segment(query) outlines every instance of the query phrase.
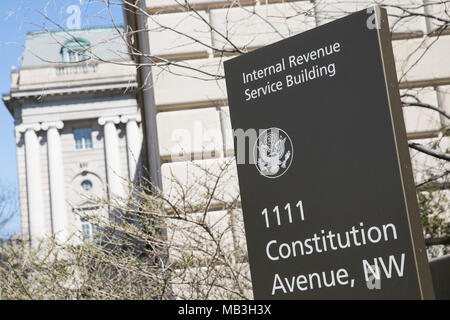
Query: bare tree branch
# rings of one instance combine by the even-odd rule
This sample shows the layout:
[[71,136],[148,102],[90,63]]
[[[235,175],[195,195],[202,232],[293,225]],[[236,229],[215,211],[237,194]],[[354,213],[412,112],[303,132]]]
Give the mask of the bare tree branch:
[[446,153],[441,152],[434,150],[431,149],[421,144],[416,143],[412,142],[410,142],[408,143],[409,147],[426,154],[439,159],[443,160],[450,161],[450,155]]

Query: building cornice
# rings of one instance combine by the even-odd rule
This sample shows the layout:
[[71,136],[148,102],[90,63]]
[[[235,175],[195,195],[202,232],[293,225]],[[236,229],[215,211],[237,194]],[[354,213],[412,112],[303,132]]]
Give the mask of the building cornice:
[[93,27],[82,29],[65,29],[51,30],[47,30],[31,31],[26,33],[27,37],[33,37],[41,35],[56,34],[61,33],[65,34],[70,33],[81,33],[91,31],[113,30],[117,29],[121,30],[125,30],[123,25],[118,25],[116,26],[101,26]]
[[81,99],[95,96],[95,98],[104,97],[120,96],[124,95],[135,94],[137,90],[137,81],[120,81],[106,84],[102,83],[97,85],[72,86],[56,87],[44,89],[18,90],[13,90],[8,94],[3,94],[3,101],[12,115],[13,115],[13,109],[18,106],[29,103],[37,103],[52,102],[66,99],[70,97],[72,99],[77,98]]

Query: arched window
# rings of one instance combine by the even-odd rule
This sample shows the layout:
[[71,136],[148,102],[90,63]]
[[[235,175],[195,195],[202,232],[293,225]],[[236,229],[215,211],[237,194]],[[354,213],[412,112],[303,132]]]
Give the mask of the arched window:
[[63,45],[61,49],[62,58],[63,62],[80,62],[84,61],[89,60],[88,50],[90,46],[90,42],[84,39],[80,38],[75,39],[66,41]]

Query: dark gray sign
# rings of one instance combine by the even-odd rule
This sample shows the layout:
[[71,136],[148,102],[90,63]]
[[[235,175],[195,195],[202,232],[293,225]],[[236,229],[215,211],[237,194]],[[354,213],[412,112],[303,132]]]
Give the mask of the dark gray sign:
[[[415,192],[386,13],[384,9],[373,7],[225,62],[225,70],[232,126],[236,133],[235,148],[254,295],[255,299],[334,299],[409,299],[434,298]],[[246,136],[246,146],[242,146],[242,135]]]

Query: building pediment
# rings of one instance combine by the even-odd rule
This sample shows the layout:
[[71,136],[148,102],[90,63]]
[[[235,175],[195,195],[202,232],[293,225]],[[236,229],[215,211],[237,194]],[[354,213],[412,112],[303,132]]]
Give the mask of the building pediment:
[[79,204],[75,207],[74,206],[73,211],[80,211],[95,210],[100,208],[100,206],[98,202],[94,202],[93,200],[87,200]]

